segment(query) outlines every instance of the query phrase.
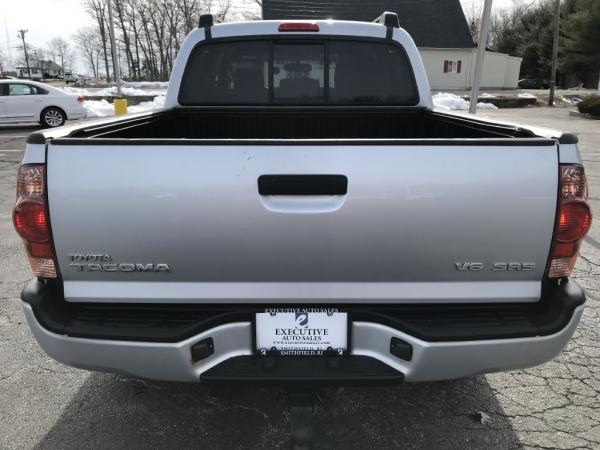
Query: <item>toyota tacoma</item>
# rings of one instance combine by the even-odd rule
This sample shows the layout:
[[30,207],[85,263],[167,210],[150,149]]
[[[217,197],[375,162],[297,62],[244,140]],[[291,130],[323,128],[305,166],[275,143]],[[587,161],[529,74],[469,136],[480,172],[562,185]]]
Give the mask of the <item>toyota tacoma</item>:
[[204,16],[179,50],[162,110],[33,133],[29,137],[18,177],[14,224],[22,239],[35,277],[22,291],[24,313],[37,341],[50,356],[71,366],[153,379],[212,383],[331,384],[379,384],[450,379],[541,364],[557,355],[569,341],[582,315],[585,294],[570,276],[591,217],[576,135],[434,111],[427,77],[416,46],[395,15],[388,12],[372,23],[337,21],[262,21],[214,25],[211,16]]

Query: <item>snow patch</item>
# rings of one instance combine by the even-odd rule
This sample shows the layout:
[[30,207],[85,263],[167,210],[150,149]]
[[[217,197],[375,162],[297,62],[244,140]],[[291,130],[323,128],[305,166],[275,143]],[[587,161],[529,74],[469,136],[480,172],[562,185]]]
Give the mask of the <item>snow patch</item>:
[[477,104],[477,109],[488,110],[497,110],[498,108],[498,107],[491,103],[487,103],[481,102]]
[[537,99],[537,97],[536,96],[529,93],[519,93],[518,96],[518,98],[531,99]]
[[[451,93],[440,92],[433,95],[433,102],[435,107],[446,110],[469,110],[469,102],[462,98],[456,95]],[[494,110],[498,109],[496,106],[490,103],[485,103],[481,102],[477,104],[477,109],[488,110]]]
[[569,97],[559,96],[560,99],[566,103],[572,105],[577,105],[580,101],[581,103],[582,99],[577,97]]
[[483,98],[498,98],[494,95],[489,93],[483,93],[478,97]]
[[164,94],[156,97],[151,101],[143,102],[137,105],[134,105],[128,108],[129,113],[138,113],[148,111],[162,109],[164,106],[165,98]]
[[[87,100],[83,102],[87,112],[87,117],[105,117],[114,115],[114,106],[106,100]],[[137,105],[128,106],[128,113],[137,113],[160,109],[164,106],[165,97],[161,95],[154,98],[154,100],[143,102]]]

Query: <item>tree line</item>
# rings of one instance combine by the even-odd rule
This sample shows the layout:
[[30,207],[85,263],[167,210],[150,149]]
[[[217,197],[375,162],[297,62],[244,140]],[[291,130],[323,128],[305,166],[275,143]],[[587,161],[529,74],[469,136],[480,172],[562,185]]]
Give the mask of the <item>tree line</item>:
[[[217,21],[224,21],[231,9],[231,0],[112,0],[112,11],[119,59],[123,76],[133,80],[168,80],[177,54],[184,39],[189,32],[196,28],[201,14],[212,13]],[[74,41],[88,68],[95,77],[106,77],[107,81],[112,78],[112,58],[110,44],[108,7],[107,0],[83,0],[86,10],[94,22],[94,26],[78,30],[74,37]]]
[[[554,8],[555,0],[543,0],[539,2],[516,3],[512,8],[498,11],[492,17],[487,47],[494,51],[522,57],[521,78],[531,78],[543,80],[550,78],[555,17]],[[566,87],[581,83],[589,87],[596,87],[600,68],[600,0],[562,0],[561,5],[561,15],[558,68],[561,84]],[[471,30],[477,40],[478,18],[470,16]]]

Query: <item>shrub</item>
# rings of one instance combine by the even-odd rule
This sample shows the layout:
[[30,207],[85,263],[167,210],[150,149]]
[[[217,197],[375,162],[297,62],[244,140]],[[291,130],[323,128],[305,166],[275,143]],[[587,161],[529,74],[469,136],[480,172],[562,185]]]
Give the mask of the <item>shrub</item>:
[[590,114],[596,116],[600,116],[600,96],[592,95],[579,102],[577,106],[580,113],[585,113]]

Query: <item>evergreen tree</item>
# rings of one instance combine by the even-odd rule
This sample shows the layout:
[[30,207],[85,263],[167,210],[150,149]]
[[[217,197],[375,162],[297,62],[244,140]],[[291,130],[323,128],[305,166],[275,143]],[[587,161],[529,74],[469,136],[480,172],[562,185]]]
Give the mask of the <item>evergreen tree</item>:
[[562,45],[560,61],[561,70],[576,74],[581,80],[591,82],[590,78],[596,78],[600,71],[600,0],[576,0],[568,3],[573,3],[573,10],[564,18],[562,30]]

